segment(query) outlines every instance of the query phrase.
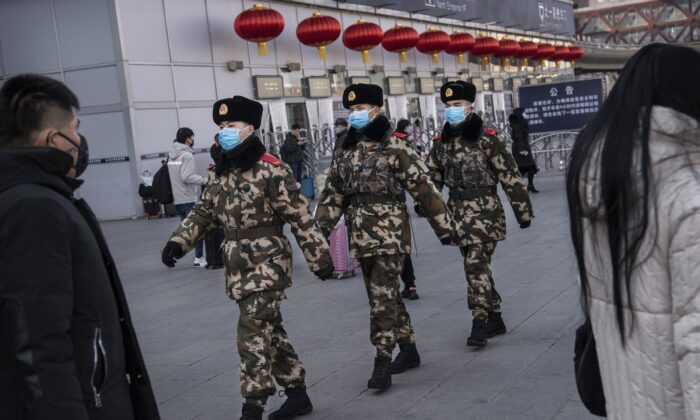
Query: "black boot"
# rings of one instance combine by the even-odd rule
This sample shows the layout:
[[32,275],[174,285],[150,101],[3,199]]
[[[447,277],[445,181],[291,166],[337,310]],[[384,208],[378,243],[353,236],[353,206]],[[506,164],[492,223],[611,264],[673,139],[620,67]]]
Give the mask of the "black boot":
[[399,374],[409,369],[419,367],[421,362],[415,343],[408,343],[406,344],[399,344],[400,352],[392,363],[391,366],[391,374]]
[[473,318],[473,324],[471,334],[467,341],[467,346],[473,346],[482,347],[487,344],[487,324],[485,320]]
[[242,409],[242,415],[239,420],[262,420],[263,408],[253,404],[244,403]]
[[311,413],[313,409],[313,407],[308,395],[304,386],[293,388],[288,388],[283,392],[287,395],[287,399],[278,411],[272,412],[269,416],[269,420],[290,420],[303,415]]
[[527,189],[529,189],[527,190],[533,193],[539,193],[539,189],[538,191],[533,185],[528,185]]
[[505,334],[506,332],[506,327],[500,312],[489,312],[489,315],[486,328],[487,330],[487,337],[491,338],[495,336]]
[[373,389],[386,390],[392,385],[391,372],[391,357],[379,356],[375,358],[374,369],[371,377],[368,382],[368,388]]

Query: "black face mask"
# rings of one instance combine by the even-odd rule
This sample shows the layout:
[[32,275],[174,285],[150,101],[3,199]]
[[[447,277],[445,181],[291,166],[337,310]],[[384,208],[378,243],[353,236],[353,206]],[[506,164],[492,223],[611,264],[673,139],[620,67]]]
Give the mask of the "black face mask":
[[86,169],[88,165],[89,161],[89,154],[88,145],[86,139],[83,135],[79,134],[80,139],[81,141],[79,145],[75,143],[72,139],[60,132],[57,133],[77,148],[78,152],[77,162],[73,167],[76,173],[75,178],[79,177]]
[[220,157],[222,153],[222,148],[218,145],[216,143],[211,146],[210,151],[210,155],[213,160],[215,163],[219,162]]

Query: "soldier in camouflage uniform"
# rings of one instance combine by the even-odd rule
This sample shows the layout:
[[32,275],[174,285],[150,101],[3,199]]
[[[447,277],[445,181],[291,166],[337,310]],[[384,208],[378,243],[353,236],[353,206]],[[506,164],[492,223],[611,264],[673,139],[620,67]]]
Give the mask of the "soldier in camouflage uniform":
[[[410,253],[411,233],[406,205],[399,198],[403,187],[422,205],[434,230],[443,243],[452,243],[454,239],[454,225],[439,192],[429,177],[427,168],[407,142],[404,135],[393,133],[388,119],[380,113],[383,102],[383,90],[376,85],[356,84],[346,88],[343,97],[344,107],[351,110],[349,120],[351,127],[341,148],[335,153],[324,188],[323,199],[316,210],[316,221],[328,233],[344,213],[349,229],[351,254],[360,260],[371,309],[370,318],[370,337],[377,350],[374,370],[368,384],[368,388],[385,389],[391,386],[391,373],[400,373],[409,368],[417,367],[420,363],[410,319],[400,295],[398,277],[402,270],[404,256]],[[393,364],[390,358],[397,342],[401,350]]]
[[223,251],[226,274],[226,292],[239,304],[240,314],[237,331],[237,343],[240,359],[241,392],[245,400],[242,419],[261,419],[266,399],[276,391],[273,378],[286,389],[287,399],[279,411],[270,414],[270,419],[285,419],[311,412],[312,406],[305,389],[305,372],[282,326],[280,304],[292,279],[292,251],[290,243],[283,234],[283,224],[288,223],[312,271],[323,280],[332,276],[333,267],[326,241],[308,210],[308,204],[289,168],[274,157],[265,153],[265,147],[254,133],[259,126],[262,113],[261,103],[237,96],[216,102],[213,109],[213,121],[220,126],[219,141],[222,151],[216,164],[214,179],[205,188],[201,201],[175,231],[163,251],[163,263],[171,266],[218,225],[225,227]]
[[468,346],[485,346],[488,337],[506,333],[506,327],[501,316],[501,298],[495,288],[490,268],[490,262],[498,241],[505,239],[506,230],[504,209],[497,194],[497,184],[501,184],[506,193],[521,228],[528,228],[534,216],[527,190],[505,141],[493,129],[484,129],[482,119],[472,111],[477,89],[473,84],[463,81],[447,82],[441,89],[441,99],[446,105],[446,123],[441,136],[435,138],[428,162],[431,178],[440,190],[446,184],[449,188],[450,197],[448,203],[457,224],[460,250],[464,258],[464,267],[468,283],[468,305],[474,316],[471,334],[467,341]]

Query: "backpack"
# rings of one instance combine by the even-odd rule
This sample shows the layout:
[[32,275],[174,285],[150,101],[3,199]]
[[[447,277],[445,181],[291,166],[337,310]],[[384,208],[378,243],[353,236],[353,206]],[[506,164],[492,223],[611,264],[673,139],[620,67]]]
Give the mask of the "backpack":
[[152,185],[154,195],[162,205],[173,203],[173,195],[171,182],[168,167],[168,162],[169,158],[166,158],[166,160],[162,162],[161,168],[154,174]]

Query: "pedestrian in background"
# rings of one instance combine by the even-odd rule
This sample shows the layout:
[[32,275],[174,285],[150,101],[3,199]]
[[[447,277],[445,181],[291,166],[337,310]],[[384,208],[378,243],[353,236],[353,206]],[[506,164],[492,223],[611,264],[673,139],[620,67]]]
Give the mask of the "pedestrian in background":
[[256,133],[260,126],[263,110],[262,103],[240,96],[218,100],[213,107],[213,122],[220,127],[219,140],[221,150],[215,169],[215,177],[204,190],[202,200],[174,232],[162,252],[162,263],[171,267],[198,242],[219,225],[224,227],[226,240],[223,245],[224,263],[226,270],[226,290],[229,297],[237,302],[240,312],[237,330],[237,346],[240,359],[240,391],[244,399],[241,420],[260,420],[269,396],[277,393],[273,380],[285,388],[287,399],[280,409],[270,414],[270,420],[290,419],[312,411],[313,407],[306,390],[305,371],[282,325],[281,303],[286,297],[285,290],[292,285],[292,247],[283,232],[283,224],[288,223],[312,271],[322,280],[330,277],[334,270],[327,244],[308,210],[308,201],[287,167],[274,156],[269,155]]
[[[173,143],[171,152],[169,153],[168,168],[172,187],[173,197],[173,202],[181,220],[184,220],[191,211],[198,199],[200,186],[207,185],[207,178],[197,174],[193,155],[194,137],[194,133],[190,128],[182,127],[176,132],[176,138]],[[204,245],[202,241],[196,244],[195,257],[193,264],[196,267],[206,267],[206,260],[204,257]]]
[[334,147],[334,152],[342,148],[342,145],[347,135],[348,123],[346,119],[342,118],[337,118],[334,125],[335,140]]
[[0,419],[7,420],[159,420],[159,414],[118,273],[97,219],[86,202],[74,196],[74,191],[84,183],[77,179],[88,167],[88,142],[79,132],[78,99],[62,82],[40,75],[22,75],[7,79],[0,92]]
[[528,191],[535,193],[539,192],[534,185],[534,177],[538,170],[532,152],[529,141],[529,126],[524,116],[524,108],[520,107],[514,109],[512,113],[508,117],[511,128],[512,146],[512,154],[522,176],[527,174],[528,182]]
[[697,80],[700,70],[700,53],[690,48],[665,44],[651,44],[642,48],[627,62],[609,95],[599,111],[581,132],[575,143],[567,177],[567,186],[572,238],[577,259],[584,309],[590,320],[595,340],[608,418],[624,420],[672,419],[677,420],[700,420],[700,85]]
[[289,133],[287,133],[285,140],[281,149],[281,155],[283,162],[287,163],[292,170],[294,178],[297,182],[301,183],[304,158],[305,142],[301,137],[301,126],[298,124],[293,124]]
[[440,190],[446,185],[450,188],[448,205],[453,214],[458,227],[460,250],[464,258],[464,269],[468,284],[468,304],[473,316],[471,333],[467,340],[467,345],[481,347],[487,345],[487,339],[507,332],[501,313],[502,298],[496,290],[490,266],[497,242],[505,239],[506,221],[504,210],[497,192],[498,183],[505,190],[520,228],[528,228],[534,216],[527,190],[505,141],[492,129],[484,129],[482,120],[474,111],[476,88],[474,84],[462,81],[444,83],[440,91],[441,99],[445,106],[445,123],[441,135],[436,137],[429,156],[428,165],[432,179]]

